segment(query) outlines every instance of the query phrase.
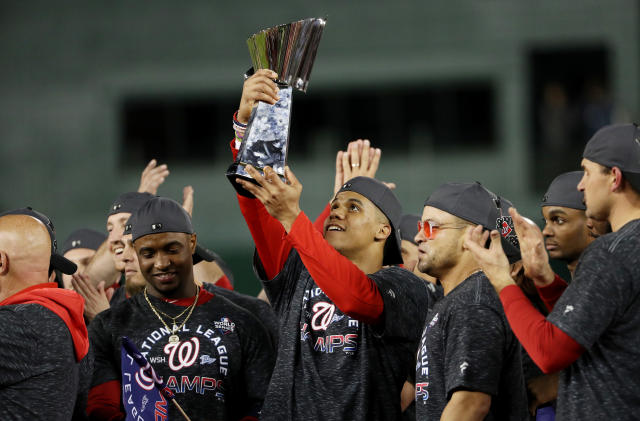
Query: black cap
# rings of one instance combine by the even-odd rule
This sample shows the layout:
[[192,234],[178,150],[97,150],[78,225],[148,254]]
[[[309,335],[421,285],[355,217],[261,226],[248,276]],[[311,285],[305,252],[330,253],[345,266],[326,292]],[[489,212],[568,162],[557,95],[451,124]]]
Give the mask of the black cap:
[[416,214],[404,214],[401,218],[399,226],[401,240],[405,240],[409,241],[414,244],[416,244],[415,237],[418,231],[418,223],[420,220],[420,216]]
[[57,243],[55,235],[55,229],[51,220],[46,215],[34,210],[30,207],[12,210],[0,214],[0,216],[13,215],[27,215],[36,218],[44,224],[49,234],[51,242],[51,248],[50,267],[68,275],[74,274],[77,270],[77,265],[71,261],[65,258],[57,253]]
[[607,167],[617,167],[622,171],[624,176],[636,191],[640,192],[640,128],[635,124],[620,124],[602,127],[598,132],[596,132],[586,145],[583,155],[584,158]]
[[193,234],[194,232],[189,214],[184,209],[179,203],[171,199],[163,197],[155,197],[149,200],[132,215],[131,224],[127,223],[127,225],[131,225],[132,240],[135,242],[138,238],[151,234],[174,232]]
[[120,213],[133,213],[144,204],[148,201],[156,196],[149,193],[129,192],[120,195],[113,203],[109,209],[108,216]]
[[384,250],[383,265],[393,265],[402,263],[401,248],[401,237],[399,228],[402,211],[401,205],[394,193],[383,183],[373,178],[358,176],[346,182],[338,192],[351,191],[358,193],[370,200],[389,220],[392,230],[391,234],[385,243]]
[[582,210],[586,209],[584,202],[584,193],[576,189],[584,173],[583,171],[574,171],[561,174],[554,179],[549,186],[541,201],[540,206],[556,206]]
[[428,197],[424,204],[444,211],[474,224],[481,225],[488,230],[498,230],[501,235],[502,246],[511,264],[520,259],[519,244],[511,218],[508,213],[508,208],[512,203],[487,189],[479,183],[474,183],[446,183],[442,185]]
[[61,250],[61,254],[64,255],[70,250],[78,248],[84,248],[93,250],[97,250],[107,238],[106,234],[92,229],[82,228],[71,233],[64,242]]

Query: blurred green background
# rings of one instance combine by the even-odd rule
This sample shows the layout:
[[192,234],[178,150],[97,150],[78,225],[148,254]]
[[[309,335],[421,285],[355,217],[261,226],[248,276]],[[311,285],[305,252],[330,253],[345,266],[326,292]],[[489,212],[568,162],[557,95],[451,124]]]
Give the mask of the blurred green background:
[[48,214],[56,225],[60,242],[76,227],[104,228],[108,206],[119,193],[136,189],[141,171],[152,156],[169,165],[171,174],[158,193],[180,200],[182,186],[192,184],[195,190],[194,222],[202,243],[220,254],[234,268],[237,290],[254,294],[260,289],[251,269],[252,242],[224,172],[230,161],[231,118],[240,97],[243,73],[250,65],[245,39],[261,29],[308,17],[328,18],[307,94],[295,93],[289,163],[304,186],[302,208],[314,218],[331,196],[335,152],[357,137],[367,137],[384,150],[379,179],[394,182],[406,212],[419,213],[428,193],[444,181],[478,181],[512,200],[521,210],[539,222],[538,201],[547,185],[558,173],[578,168],[582,147],[592,133],[605,123],[640,121],[640,2],[629,0],[456,1],[274,2],[167,1],[25,1],[0,2],[0,178],[3,182],[0,210],[29,205]]

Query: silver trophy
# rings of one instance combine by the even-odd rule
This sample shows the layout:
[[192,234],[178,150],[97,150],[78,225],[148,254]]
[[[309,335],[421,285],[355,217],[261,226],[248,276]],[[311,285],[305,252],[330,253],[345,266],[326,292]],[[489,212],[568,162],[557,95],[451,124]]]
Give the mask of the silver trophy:
[[306,92],[318,47],[326,21],[321,18],[311,18],[277,26],[261,31],[251,36],[247,41],[253,67],[244,77],[249,77],[253,71],[266,68],[275,71],[278,75],[276,82],[279,88],[279,101],[273,105],[261,102],[253,109],[236,159],[227,171],[226,175],[239,193],[252,198],[254,196],[234,181],[238,178],[256,182],[245,170],[245,166],[249,164],[260,170],[267,166],[272,167],[279,176],[284,179],[284,168],[286,164],[289,142],[289,133],[293,88]]

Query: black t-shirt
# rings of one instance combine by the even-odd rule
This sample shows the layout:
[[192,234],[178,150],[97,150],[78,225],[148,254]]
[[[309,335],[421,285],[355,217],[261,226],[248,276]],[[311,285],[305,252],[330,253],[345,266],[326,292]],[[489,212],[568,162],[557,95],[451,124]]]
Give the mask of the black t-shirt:
[[599,238],[584,251],[576,268],[573,281],[560,298],[547,319],[585,348],[584,353],[572,364],[561,372],[557,404],[557,419],[599,419],[622,420],[638,419],[640,412],[640,220],[635,220],[626,224],[618,231]]
[[210,283],[204,282],[203,286],[206,290],[212,293],[221,295],[236,304],[252,313],[261,323],[268,333],[275,351],[278,341],[278,320],[273,310],[269,304],[262,300],[233,290],[226,289]]
[[[316,420],[389,420],[400,419],[400,392],[409,371],[413,369],[416,349],[427,308],[433,301],[432,293],[425,282],[408,271],[397,267],[386,268],[368,276],[377,284],[384,302],[383,320],[379,325],[373,326],[351,318],[338,309],[313,280],[294,248],[290,254],[281,272],[272,280],[263,280],[265,290],[280,321],[280,338],[276,364],[263,409],[262,419],[279,421],[293,419]],[[258,259],[255,270],[259,275],[263,274]]]
[[[233,420],[258,411],[261,406],[274,362],[274,354],[268,336],[263,327],[250,313],[217,294],[209,301],[196,306],[191,316],[179,332],[180,343],[173,347],[167,344],[170,333],[151,310],[143,294],[138,294],[124,302],[99,314],[91,324],[89,334],[95,357],[93,387],[114,380],[121,381],[121,336],[127,336],[134,343],[169,388],[175,392],[177,401],[192,420],[206,419]],[[184,309],[152,296],[148,296],[155,308],[171,315],[177,315]],[[169,419],[180,419],[181,416],[171,404],[169,408]]]
[[76,360],[73,342],[68,328],[60,317],[42,305],[32,303],[0,306],[0,420],[68,420],[72,418],[78,390],[80,365]]
[[491,407],[486,420],[528,420],[527,399],[521,364],[520,345],[511,330],[504,314],[501,302],[487,278],[481,271],[469,277],[436,303],[430,311],[423,330],[416,367],[416,419],[421,420],[439,419],[452,394],[458,390],[476,391],[491,395]]

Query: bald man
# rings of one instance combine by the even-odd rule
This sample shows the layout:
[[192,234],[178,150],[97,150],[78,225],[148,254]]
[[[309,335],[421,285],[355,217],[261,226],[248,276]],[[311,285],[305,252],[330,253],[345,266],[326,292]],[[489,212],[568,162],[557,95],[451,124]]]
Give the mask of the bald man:
[[87,330],[83,318],[83,299],[74,292],[57,288],[57,283],[48,283],[50,262],[55,239],[42,222],[32,216],[22,214],[0,215],[0,403],[0,420],[67,420],[72,418],[78,390],[80,362],[88,352]]

